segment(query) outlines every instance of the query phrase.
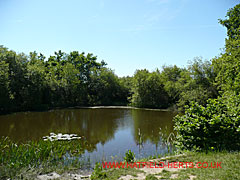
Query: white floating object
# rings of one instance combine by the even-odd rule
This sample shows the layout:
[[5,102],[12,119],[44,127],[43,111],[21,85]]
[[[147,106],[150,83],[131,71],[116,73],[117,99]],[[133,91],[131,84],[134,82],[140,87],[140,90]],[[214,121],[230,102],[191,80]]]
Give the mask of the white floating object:
[[56,134],[54,133],[50,133],[50,136],[44,136],[43,139],[44,141],[51,140],[49,141],[54,141],[59,140],[59,141],[63,140],[64,141],[68,140],[68,141],[77,139],[81,139],[81,137],[80,137],[76,134],[64,134],[60,133]]
[[77,139],[81,139],[81,137],[73,137],[71,138],[72,140]]

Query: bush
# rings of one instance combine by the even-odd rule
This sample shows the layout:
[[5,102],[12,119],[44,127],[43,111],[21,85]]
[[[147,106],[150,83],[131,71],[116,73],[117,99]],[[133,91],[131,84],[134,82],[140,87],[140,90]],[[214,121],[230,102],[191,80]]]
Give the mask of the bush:
[[185,114],[182,116],[177,115],[174,119],[175,123],[175,127],[174,128],[177,132],[177,140],[176,145],[182,149],[195,150],[239,150],[240,148],[240,96],[231,95],[227,94],[221,98],[208,100],[206,106],[198,105],[200,104],[191,102],[191,105],[186,107]]
[[124,160],[127,162],[133,162],[135,158],[135,156],[134,152],[133,152],[130,150],[128,150],[125,154]]

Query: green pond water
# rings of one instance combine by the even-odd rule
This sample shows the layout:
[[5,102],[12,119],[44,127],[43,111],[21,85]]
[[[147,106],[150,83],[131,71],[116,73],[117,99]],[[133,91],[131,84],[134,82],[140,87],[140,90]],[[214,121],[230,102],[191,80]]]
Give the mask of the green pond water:
[[57,133],[65,133],[69,134],[74,133],[81,137],[84,137],[87,142],[88,146],[83,148],[86,150],[83,156],[87,158],[92,162],[104,160],[122,159],[128,149],[130,149],[135,153],[137,158],[141,158],[151,156],[158,154],[163,154],[167,153],[169,149],[165,142],[169,134],[173,132],[173,122],[172,120],[176,113],[165,111],[145,110],[139,109],[103,108],[87,109],[68,109],[54,110],[46,112],[23,112],[0,116],[0,136],[8,136],[15,141],[25,142],[29,140],[36,140],[40,139],[44,136],[48,135],[52,132]]

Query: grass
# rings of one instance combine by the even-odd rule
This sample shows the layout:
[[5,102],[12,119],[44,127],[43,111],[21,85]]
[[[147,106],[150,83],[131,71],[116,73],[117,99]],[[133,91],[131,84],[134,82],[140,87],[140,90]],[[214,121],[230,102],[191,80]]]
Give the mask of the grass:
[[[223,168],[186,168],[185,170],[181,170],[176,172],[173,172],[178,174],[176,179],[179,180],[184,180],[190,177],[190,175],[196,176],[196,179],[203,180],[208,179],[231,180],[240,179],[240,173],[239,169],[240,165],[240,152],[214,152],[204,153],[188,152],[186,156],[179,157],[175,159],[172,159],[172,161],[187,162],[206,162],[209,164],[212,162],[221,162],[221,167]],[[169,173],[170,175],[174,173]]]
[[150,174],[148,175],[147,175],[145,179],[148,180],[158,180],[158,178],[151,174]]
[[138,169],[132,168],[120,168],[118,169],[111,169],[106,171],[106,179],[116,180],[120,178],[122,176],[130,175],[134,177],[137,177],[137,174],[142,173],[144,172]]
[[132,168],[108,169],[103,172],[107,175],[103,179],[111,179],[115,180],[120,178],[122,176],[131,175],[137,179],[137,174],[144,173],[146,177],[146,180],[155,180],[159,178],[162,179],[168,179],[185,180],[191,177],[197,180],[215,179],[222,180],[236,180],[240,179],[240,173],[239,169],[240,165],[240,152],[211,152],[207,153],[195,152],[186,152],[185,156],[172,156],[171,158],[167,158],[167,162],[193,162],[194,164],[206,162],[210,165],[212,161],[213,162],[221,162],[221,168],[190,168],[178,169],[178,171],[171,171],[171,169],[163,169],[160,173],[152,174],[147,174],[140,169]]
[[82,148],[82,143],[85,143],[81,140],[67,141],[53,141],[53,142],[41,140],[37,142],[33,141],[26,143],[20,143],[16,144],[6,137],[2,137],[0,141],[0,179],[3,178],[20,177],[24,174],[28,174],[30,172],[38,173],[39,171],[43,172],[47,172],[53,170],[63,171],[67,169],[72,169],[81,167],[83,164],[83,162],[79,161],[79,158],[84,151]]

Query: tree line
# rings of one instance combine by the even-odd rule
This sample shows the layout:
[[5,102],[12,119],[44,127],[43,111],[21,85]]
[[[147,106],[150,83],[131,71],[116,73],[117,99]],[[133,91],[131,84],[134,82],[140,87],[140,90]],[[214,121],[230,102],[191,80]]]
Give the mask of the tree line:
[[239,4],[236,7],[229,11],[227,20],[220,20],[220,23],[226,27],[228,36],[226,43],[225,50],[218,56],[210,60],[204,60],[200,57],[196,57],[189,63],[187,67],[179,67],[175,65],[169,66],[164,66],[151,72],[145,69],[140,70],[136,70],[132,77],[118,77],[107,65],[104,61],[99,62],[96,56],[90,53],[86,54],[83,52],[73,51],[68,54],[60,50],[47,58],[43,54],[35,52],[31,52],[27,55],[23,53],[18,53],[3,46],[0,46],[0,110],[2,113],[6,112],[32,110],[44,110],[56,107],[84,106],[107,105],[129,105],[137,107],[154,108],[171,108],[183,110],[185,106],[190,104],[191,100],[197,102],[201,105],[206,105],[208,98],[216,98],[225,92],[233,92],[239,94],[240,89],[239,32]]
[[78,51],[73,51],[68,54],[61,51],[56,52],[47,59],[42,53],[32,52],[28,55],[21,53],[17,53],[0,45],[0,108],[1,112],[29,110],[43,110],[55,107],[84,106],[107,105],[130,105],[138,107],[157,108],[182,107],[187,104],[192,100],[197,100],[203,104],[208,97],[216,97],[218,92],[214,82],[216,75],[212,68],[210,61],[203,61],[200,57],[195,58],[187,68],[182,68],[175,66],[165,66],[152,72],[145,69],[136,71],[132,77],[118,77],[107,65],[104,61],[98,62],[97,57],[92,54],[79,53]]
[[47,59],[44,55],[40,53],[32,52],[28,55],[21,53],[17,53],[2,46],[0,46],[0,107],[1,111],[37,110],[55,107],[80,106],[105,105],[122,105],[127,104],[128,91],[111,69],[107,68],[105,61],[97,62],[97,57],[92,54],[79,53],[78,51],[74,51],[67,54],[61,51],[55,52],[55,54]]

